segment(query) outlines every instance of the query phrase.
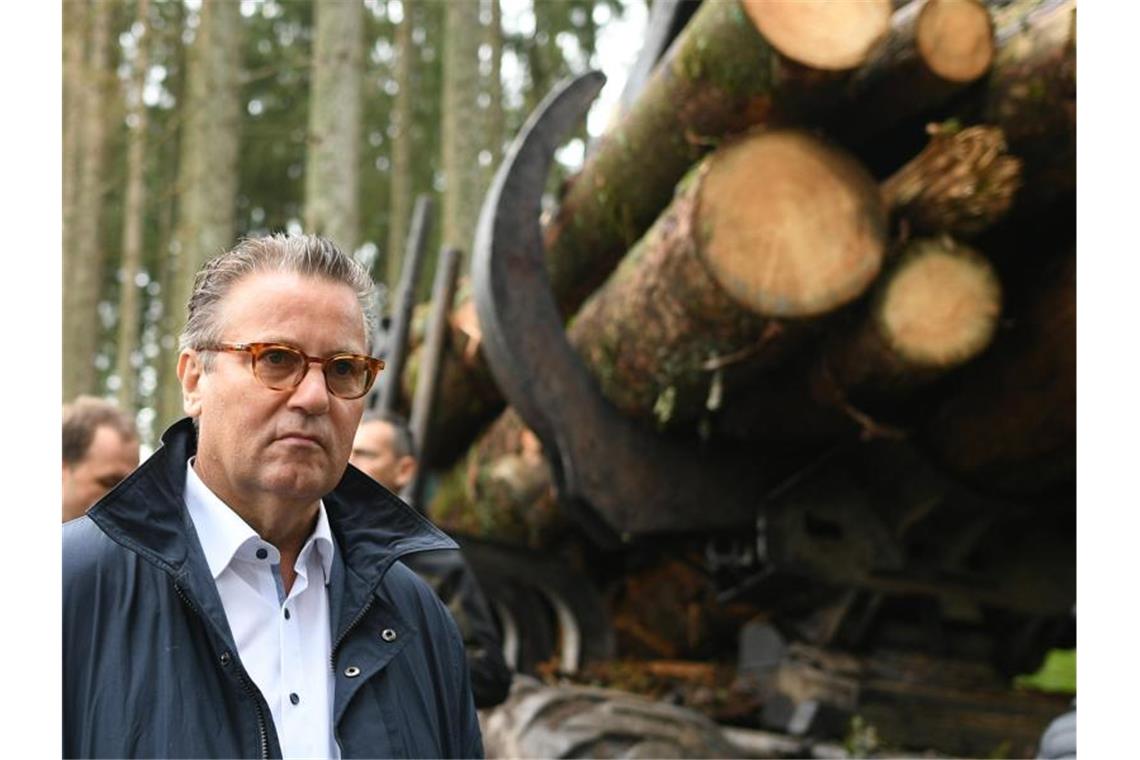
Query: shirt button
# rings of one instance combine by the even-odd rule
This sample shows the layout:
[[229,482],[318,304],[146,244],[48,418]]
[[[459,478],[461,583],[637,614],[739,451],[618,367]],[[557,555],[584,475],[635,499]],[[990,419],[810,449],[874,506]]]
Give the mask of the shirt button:
[[394,641],[397,637],[396,633],[393,629],[387,628],[381,632],[381,638],[386,642],[390,642]]
[[289,697],[290,701],[293,705],[299,704],[300,700],[299,696],[295,693],[291,693]]
[[290,612],[288,608],[284,608],[284,616],[286,620],[289,620],[291,616]]
[[264,548],[259,548],[256,552],[256,558],[264,560],[268,555],[268,551]]

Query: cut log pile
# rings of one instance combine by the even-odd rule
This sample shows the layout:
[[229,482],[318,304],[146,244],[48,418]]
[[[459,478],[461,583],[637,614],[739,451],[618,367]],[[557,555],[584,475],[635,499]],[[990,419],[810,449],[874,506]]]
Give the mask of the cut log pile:
[[[1014,458],[1037,456],[1006,420],[987,462],[966,453],[1008,405],[953,400],[969,394],[976,364],[1012,363],[1028,337],[1007,351],[1003,329],[1057,331],[1055,321],[1076,318],[1073,310],[1051,315],[1051,327],[1020,324],[1044,318],[1024,292],[1037,284],[1005,280],[1002,261],[1023,255],[986,246],[1063,209],[1075,186],[1075,3],[1071,0],[917,0],[891,8],[891,3],[735,1],[703,3],[670,48],[634,104],[606,133],[545,224],[546,261],[556,299],[568,316],[568,335],[605,395],[621,413],[671,435],[749,443],[877,436],[914,438],[962,476],[985,480],[999,465],[1034,473]],[[439,428],[450,449],[428,458],[446,466],[501,407],[478,347],[479,329],[469,300],[461,300],[454,315],[453,355],[445,367]],[[521,449],[504,450],[502,430],[522,424],[514,417],[492,429],[457,466],[471,503],[495,496],[478,511],[527,514],[521,499],[550,500],[540,483],[549,472],[520,466]],[[1017,413],[1038,428],[1054,417],[1076,418],[1073,403]],[[1041,253],[1045,269],[1065,258],[1064,245]],[[487,489],[489,471],[520,482]],[[1041,337],[1042,351],[1065,353],[1065,344]],[[1023,313],[1002,311],[1009,289]],[[448,514],[459,515],[455,488],[448,488]],[[1064,446],[1041,443],[1053,458]]]
[[[772,548],[768,558],[822,551],[834,535],[852,544],[833,554],[857,565],[863,588],[837,589],[852,572],[829,578],[842,603],[827,628],[866,643],[894,609],[891,595],[933,598],[931,617],[1001,633],[1005,612],[1033,631],[1065,600],[1029,610],[1004,609],[1004,596],[979,596],[977,589],[999,587],[1016,599],[1023,580],[990,546],[1030,535],[1068,541],[1064,526],[1075,511],[1075,0],[952,0],[795,2],[775,0],[705,0],[676,39],[631,107],[610,128],[544,221],[545,256],[555,299],[565,315],[569,340],[614,413],[702,452],[744,451],[763,469],[777,462],[798,495],[785,505],[806,543]],[[449,441],[448,452],[428,452],[429,465],[449,469],[427,512],[446,529],[553,552],[576,536],[538,439],[499,397],[479,348],[480,331],[469,297],[457,305],[435,439]],[[645,599],[628,576],[608,588],[624,656],[662,659],[695,656],[711,595],[700,585],[683,603],[640,614],[631,599]],[[913,459],[885,457],[880,480],[852,465],[836,482],[818,482],[826,456],[895,445]],[[1025,531],[1018,520],[1048,508],[1050,520]],[[1076,572],[1060,559],[1054,586]],[[779,502],[774,492],[756,494],[757,508]],[[1001,542],[980,540],[1001,525]],[[888,483],[899,486],[890,500],[881,498]]]

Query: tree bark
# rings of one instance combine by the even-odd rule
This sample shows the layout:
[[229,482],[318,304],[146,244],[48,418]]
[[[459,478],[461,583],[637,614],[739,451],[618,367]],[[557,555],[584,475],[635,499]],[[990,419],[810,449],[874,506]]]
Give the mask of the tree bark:
[[[886,247],[886,214],[877,185],[850,156],[800,131],[772,131],[746,137],[715,152],[681,185],[672,204],[609,279],[584,305],[570,327],[569,337],[606,396],[624,415],[645,418],[655,414],[659,423],[691,421],[699,417],[713,393],[711,364],[759,367],[770,362],[811,319],[830,313],[857,298],[878,274]],[[794,329],[784,329],[788,320],[795,320]]]
[[385,279],[390,295],[389,303],[393,302],[394,290],[399,283],[407,237],[411,222],[413,188],[411,159],[412,151],[412,137],[411,128],[413,121],[412,96],[412,69],[415,50],[412,37],[414,0],[406,0],[403,4],[403,17],[396,30],[395,76],[397,87],[392,113],[392,125],[395,131],[392,141],[392,166],[387,250],[385,257]]
[[457,463],[448,471],[427,510],[435,522],[445,529],[537,549],[549,547],[568,524],[557,504],[550,471],[539,441],[512,410],[507,410],[482,437],[478,445],[471,447],[468,457]]
[[[796,60],[826,61],[835,36],[843,37],[854,12],[860,19],[844,48],[862,53],[838,60],[851,70],[870,55],[872,48],[888,31],[889,3],[811,4],[814,16],[786,19],[796,4],[759,2],[749,3],[723,2],[703,4],[671,47],[634,105],[606,134],[580,172],[569,185],[545,233],[547,266],[555,296],[564,314],[571,314],[602,281],[669,203],[674,187],[685,172],[721,139],[755,124],[792,123],[842,97],[842,84],[848,74],[813,69]],[[757,18],[779,32],[780,43],[766,41],[755,25]]]
[[987,8],[977,0],[917,0],[904,5],[893,14],[889,38],[851,80],[844,105],[830,123],[838,139],[848,144],[856,144],[895,122],[923,112],[944,102],[986,74],[992,64],[996,50],[993,24]]
[[69,400],[82,393],[96,393],[98,380],[95,359],[98,353],[101,321],[97,309],[101,292],[106,255],[103,244],[101,219],[105,182],[108,95],[114,76],[110,61],[111,16],[114,9],[110,3],[95,3],[92,7],[89,46],[83,81],[80,143],[81,151],[78,163],[78,182],[73,232],[64,260],[65,272],[63,355],[66,360],[63,382],[64,399]]
[[137,370],[132,358],[138,349],[141,319],[139,289],[135,279],[140,272],[143,253],[143,232],[145,212],[144,191],[145,182],[144,167],[147,140],[148,116],[147,107],[143,100],[152,35],[148,17],[150,0],[139,0],[137,11],[137,23],[142,31],[138,38],[137,48],[128,95],[129,120],[128,127],[127,183],[124,213],[123,246],[121,266],[122,273],[116,373],[120,383],[118,394],[120,408],[132,411],[138,409],[137,388]]
[[315,29],[305,191],[305,224],[307,231],[331,238],[341,250],[351,255],[359,241],[359,167],[361,116],[361,88],[363,49],[363,4],[355,1],[319,0],[314,5]]
[[500,0],[488,0],[490,11],[490,22],[487,28],[487,43],[490,49],[490,71],[487,77],[487,86],[486,91],[489,97],[486,124],[486,144],[491,157],[485,180],[485,185],[489,185],[501,159],[506,135],[503,102],[503,94],[501,69],[503,49],[503,37]]
[[[234,244],[235,202],[238,180],[238,150],[241,121],[240,85],[242,68],[241,46],[242,24],[239,4],[221,0],[203,0],[196,35],[187,57],[186,97],[182,109],[186,116],[182,137],[179,176],[180,198],[171,271],[173,285],[167,305],[174,310],[172,335],[177,336],[185,323],[185,310],[192,288],[194,275],[205,261],[229,249]],[[181,389],[177,383],[166,383],[163,408],[177,417],[182,414]],[[160,421],[169,424],[173,419]]]
[[1076,184],[1076,0],[1022,0],[994,13],[999,32],[999,50],[981,98],[963,112],[968,120],[997,126],[1005,133],[1010,152],[1024,161],[1024,184],[1013,213],[1018,213],[1039,207],[1060,196],[1075,191]]
[[84,116],[83,112],[85,91],[84,83],[89,7],[87,0],[80,0],[67,5],[63,17],[64,28],[63,83],[63,144],[62,207],[64,259],[67,264],[64,269],[64,292],[68,293],[71,289],[70,280],[75,233],[78,179],[81,156],[81,138]]
[[444,68],[442,147],[445,184],[442,205],[441,245],[456,247],[464,253],[464,261],[469,262],[475,224],[478,213],[482,186],[478,158],[482,140],[478,126],[482,121],[478,111],[476,98],[479,90],[478,49],[480,37],[477,3],[469,2],[447,3],[443,50]]
[[932,140],[919,155],[882,184],[884,201],[896,217],[905,218],[911,231],[928,234],[942,232],[961,237],[971,237],[990,227],[1009,211],[1021,186],[1021,159],[1007,155],[1002,130],[982,125],[959,130],[955,125],[931,125],[926,128]]
[[1076,428],[1076,253],[1045,269],[1043,283],[1025,307],[1011,314],[1012,327],[996,341],[992,351],[964,375],[956,391],[935,408],[923,433],[923,440],[945,467],[982,489],[1006,493],[1035,493],[1075,478]]
[[834,333],[828,340],[812,373],[817,399],[838,404],[850,396],[899,392],[926,382],[977,357],[992,342],[1001,310],[1001,288],[992,265],[974,250],[947,237],[913,240],[875,286],[867,316],[853,329]]

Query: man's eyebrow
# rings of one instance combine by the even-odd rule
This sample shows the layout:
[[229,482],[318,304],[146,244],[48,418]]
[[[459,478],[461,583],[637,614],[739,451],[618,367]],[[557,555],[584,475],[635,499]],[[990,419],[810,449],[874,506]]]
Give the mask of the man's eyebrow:
[[376,450],[367,448],[353,446],[352,451],[353,454],[359,454],[367,456],[378,456],[378,452]]

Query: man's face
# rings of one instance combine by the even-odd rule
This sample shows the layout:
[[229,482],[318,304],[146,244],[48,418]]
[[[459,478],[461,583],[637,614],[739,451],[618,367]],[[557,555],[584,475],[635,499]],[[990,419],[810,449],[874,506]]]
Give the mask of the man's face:
[[[310,503],[330,492],[344,474],[354,433],[363,410],[364,399],[345,400],[329,394],[320,366],[311,364],[298,387],[280,392],[263,386],[253,375],[251,354],[215,352],[210,372],[202,372],[201,355],[189,349],[180,356],[179,371],[187,414],[198,419],[199,429],[196,469],[203,481],[229,505],[279,502]],[[362,312],[352,288],[344,284],[286,272],[255,272],[238,281],[218,306],[222,342],[272,342],[292,345],[310,356],[323,358],[339,352],[367,353]]]
[[397,492],[409,482],[415,469],[415,459],[410,456],[397,457],[395,453],[395,430],[391,424],[382,420],[372,420],[361,425],[356,432],[352,448],[351,463],[393,492]]
[[124,437],[112,427],[100,426],[96,430],[86,454],[82,460],[74,464],[63,463],[62,491],[63,495],[63,521],[71,520],[84,514],[85,510],[134,470],[139,464],[140,449],[138,440]]

